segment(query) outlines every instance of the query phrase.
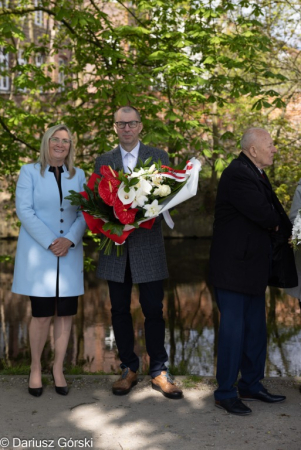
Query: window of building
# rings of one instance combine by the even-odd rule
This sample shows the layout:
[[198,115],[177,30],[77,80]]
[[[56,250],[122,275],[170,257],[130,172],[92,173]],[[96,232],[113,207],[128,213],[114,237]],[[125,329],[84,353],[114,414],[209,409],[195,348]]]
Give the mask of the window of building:
[[[44,25],[43,24],[43,11],[35,11],[34,17],[34,21],[35,25],[40,26]],[[40,0],[35,0],[35,7],[37,7],[41,5]]]
[[[0,70],[1,72],[4,71],[8,70],[9,64],[9,56],[8,54],[3,47],[0,47]],[[8,75],[3,75],[0,73],[0,90],[7,91],[9,90],[9,79]]]
[[24,56],[24,51],[23,49],[19,49],[18,52],[18,63],[19,65],[23,65],[27,63],[27,62]]
[[44,56],[42,54],[38,53],[37,55],[36,53],[35,60],[35,64],[38,68],[39,67],[44,63]]

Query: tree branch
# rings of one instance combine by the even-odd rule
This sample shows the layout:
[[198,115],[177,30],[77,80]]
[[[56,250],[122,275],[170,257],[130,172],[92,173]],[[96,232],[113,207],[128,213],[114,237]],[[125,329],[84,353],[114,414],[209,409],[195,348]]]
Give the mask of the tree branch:
[[[42,11],[54,17],[56,17],[56,13],[53,11],[49,9],[39,6],[40,7],[26,8],[18,10],[4,9],[0,14],[0,18],[1,16],[12,15],[22,15],[37,11]],[[75,30],[68,22],[63,19],[61,19],[57,21],[63,23],[70,32],[79,39],[82,39],[82,36],[78,34]],[[91,43],[100,48],[103,50],[103,48],[99,42],[100,41],[96,41],[85,38],[86,41]]]
[[121,0],[116,0],[121,6],[127,10],[130,15],[132,15],[132,16],[141,26],[145,27],[145,25],[140,20],[127,6],[123,4]]
[[32,150],[36,152],[40,151],[23,140],[14,135],[11,131],[7,126],[4,121],[2,117],[0,115],[0,124],[2,127],[9,135],[14,141],[19,142],[23,144]]

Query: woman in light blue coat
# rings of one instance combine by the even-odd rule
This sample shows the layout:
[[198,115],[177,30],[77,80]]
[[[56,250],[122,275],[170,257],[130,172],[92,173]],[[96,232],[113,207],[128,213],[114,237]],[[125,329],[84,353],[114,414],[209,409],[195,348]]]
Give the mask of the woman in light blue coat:
[[86,226],[82,213],[65,198],[71,190],[82,191],[85,180],[84,171],[73,166],[75,152],[70,131],[65,125],[58,125],[48,129],[42,139],[39,162],[25,165],[21,168],[16,191],[16,211],[21,223],[16,255],[12,292],[29,296],[31,301],[32,315],[29,331],[31,354],[31,369],[28,388],[31,395],[40,396],[43,392],[41,377],[41,356],[48,334],[51,320],[54,315],[54,341],[55,355],[52,371],[56,392],[64,396],[69,392],[63,372],[63,363],[71,331],[72,315],[76,314],[78,297],[84,293],[83,278],[83,252],[82,239]]

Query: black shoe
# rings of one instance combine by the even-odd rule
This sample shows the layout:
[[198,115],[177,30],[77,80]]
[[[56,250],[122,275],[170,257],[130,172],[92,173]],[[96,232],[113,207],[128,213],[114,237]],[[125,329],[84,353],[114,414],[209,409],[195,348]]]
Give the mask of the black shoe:
[[64,396],[68,394],[69,391],[68,386],[66,386],[60,387],[55,385],[55,381],[53,373],[53,368],[51,368],[51,373],[52,377],[55,387],[56,394],[57,393],[61,395],[65,395]]
[[222,409],[226,410],[228,413],[238,415],[249,415],[252,411],[250,408],[243,404],[241,400],[239,398],[235,397],[231,398],[222,400],[216,400],[215,402],[215,406]]
[[29,385],[30,373],[31,373],[30,371],[28,378],[28,390],[29,394],[36,397],[40,397],[42,395],[43,391],[43,386],[38,388],[30,388]]
[[268,403],[276,403],[284,401],[286,397],[287,396],[275,395],[272,394],[267,391],[258,391],[260,392],[250,394],[248,393],[240,394],[240,398],[243,400],[250,401],[257,400],[262,401]]

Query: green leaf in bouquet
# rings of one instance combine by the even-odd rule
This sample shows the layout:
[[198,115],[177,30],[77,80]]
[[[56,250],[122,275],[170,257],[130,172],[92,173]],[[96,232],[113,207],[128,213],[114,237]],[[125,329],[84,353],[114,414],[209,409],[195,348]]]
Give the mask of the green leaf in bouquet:
[[120,175],[119,179],[121,180],[119,181],[125,182],[123,183],[128,184],[129,183],[128,178],[129,177],[126,177],[123,173],[122,175]]
[[139,181],[140,181],[138,177],[134,177],[136,178],[132,178],[129,182],[129,186],[131,187],[139,183]]
[[[144,219],[145,218],[144,213],[145,215],[145,209],[141,207],[137,206],[136,209],[138,209],[138,210],[135,217],[135,223],[139,222],[139,221]],[[136,227],[136,225],[132,224],[130,225],[132,225]]]
[[191,158],[187,157],[186,159],[181,161],[180,163],[175,166],[174,165],[174,169],[179,170],[183,170],[185,167],[187,163],[187,161]]
[[178,192],[179,191],[180,191],[182,187],[186,184],[187,180],[184,181],[180,183],[176,182],[177,184],[175,188],[174,188],[170,194],[165,197],[160,198],[156,197],[156,200],[157,198],[159,204],[166,203],[172,199]]
[[124,226],[123,224],[112,222],[107,222],[102,227],[104,231],[110,231],[110,234],[116,234],[117,236],[121,236],[123,232]]
[[146,167],[150,165],[153,158],[151,157],[150,157],[144,162],[143,167]]
[[[98,245],[98,250],[100,250],[104,249],[104,255],[110,255],[112,251],[113,247],[113,241],[107,237],[103,237],[100,242],[99,247]],[[116,248],[117,257],[120,257],[123,253],[123,245],[114,245],[115,250]]]
[[112,207],[106,204],[99,198],[100,199],[96,199],[95,212],[94,210],[88,213],[90,213],[90,214],[103,219],[104,220],[106,220],[111,221],[115,219],[114,213]]
[[135,223],[131,223],[131,226],[135,227],[137,230],[139,227],[139,225],[137,221],[133,222]]
[[82,200],[83,198],[81,194],[77,192],[73,191],[75,190],[71,190],[69,191],[70,195],[66,196],[65,199],[70,201],[71,205],[81,206],[82,204]]
[[136,165],[135,169],[137,169],[142,168],[144,164],[141,158],[139,158]]
[[98,189],[99,184],[101,180],[101,178],[97,178],[95,181],[94,186],[94,194],[97,196],[99,196]]
[[88,200],[94,204],[94,200],[95,198],[94,193],[85,183],[84,185],[84,189],[88,196]]

